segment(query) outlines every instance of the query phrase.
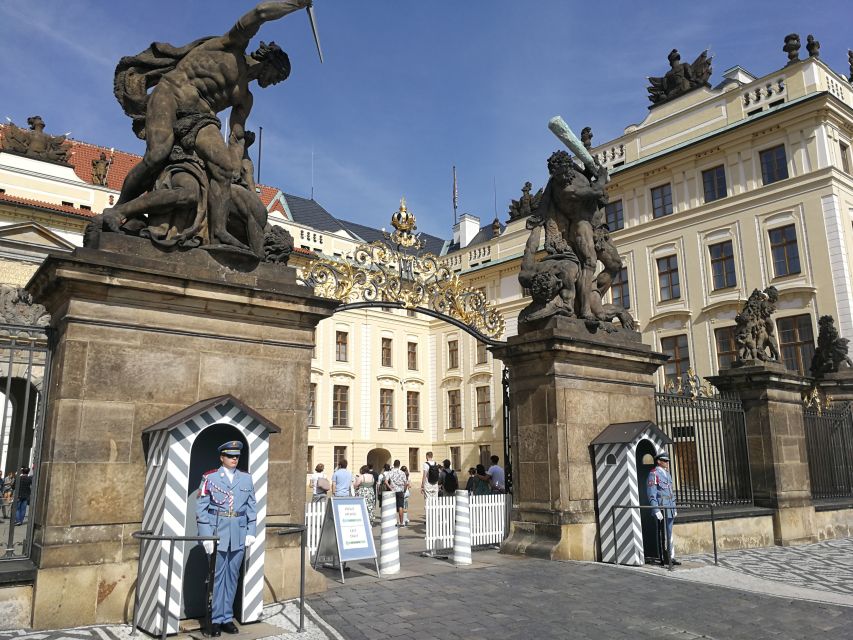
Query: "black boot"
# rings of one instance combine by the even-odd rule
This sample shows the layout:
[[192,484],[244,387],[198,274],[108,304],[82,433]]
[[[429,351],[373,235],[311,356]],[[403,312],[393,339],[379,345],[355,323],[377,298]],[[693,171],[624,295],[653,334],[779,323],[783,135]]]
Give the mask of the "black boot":
[[232,634],[239,634],[239,629],[234,623],[233,621],[234,620],[221,624],[221,630],[227,633]]

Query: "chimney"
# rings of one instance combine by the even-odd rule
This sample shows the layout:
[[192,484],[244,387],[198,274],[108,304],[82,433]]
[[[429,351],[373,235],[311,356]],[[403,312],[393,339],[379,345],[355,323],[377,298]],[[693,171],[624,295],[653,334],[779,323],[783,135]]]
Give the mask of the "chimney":
[[453,228],[453,242],[459,244],[460,248],[464,248],[470,243],[480,230],[480,221],[478,217],[465,213],[460,216],[459,221]]

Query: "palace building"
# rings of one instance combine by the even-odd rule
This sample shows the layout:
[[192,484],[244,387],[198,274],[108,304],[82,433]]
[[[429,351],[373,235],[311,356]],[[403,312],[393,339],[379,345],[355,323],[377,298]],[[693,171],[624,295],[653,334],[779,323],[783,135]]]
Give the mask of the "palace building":
[[[807,374],[820,315],[833,315],[843,336],[853,335],[853,281],[850,258],[853,248],[853,180],[850,151],[853,137],[853,87],[848,79],[831,69],[815,54],[759,78],[738,66],[725,71],[713,86],[707,81],[654,103],[641,123],[625,127],[625,134],[589,151],[610,170],[606,219],[625,267],[608,295],[631,310],[646,344],[671,356],[657,378],[661,386],[682,378],[690,368],[702,377],[714,375],[736,355],[734,317],[752,290],[775,286],[779,293],[776,332],[785,366]],[[356,467],[369,460],[378,464],[397,458],[417,473],[428,450],[461,470],[504,452],[502,366],[485,345],[457,327],[410,310],[374,308],[343,311],[322,322],[317,331],[307,409],[309,436],[308,471],[321,461],[329,469],[342,457]],[[71,140],[67,165],[13,153],[0,142],[0,282],[22,288],[48,251],[69,251],[81,244],[86,223],[116,199],[124,176],[139,156]],[[483,223],[475,215],[463,214],[447,239],[422,236],[427,248],[468,287],[481,290],[505,317],[505,337],[517,333],[517,314],[529,301],[516,279],[528,232],[524,215]],[[272,223],[285,227],[295,239],[290,264],[302,270],[316,257],[344,260],[359,245],[383,238],[383,231],[342,220],[316,202],[263,185],[259,191]],[[545,157],[554,149],[543,149],[540,176],[518,176],[542,187],[547,178]]]

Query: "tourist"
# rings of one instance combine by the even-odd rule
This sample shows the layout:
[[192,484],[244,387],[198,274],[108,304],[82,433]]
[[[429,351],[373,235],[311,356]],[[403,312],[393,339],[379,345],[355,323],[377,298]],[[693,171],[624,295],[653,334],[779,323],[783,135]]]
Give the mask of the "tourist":
[[491,493],[490,481],[485,468],[481,463],[476,466],[474,480],[475,478],[473,494],[476,495],[485,495]]
[[390,464],[385,463],[382,470],[377,477],[376,487],[377,497],[377,502],[379,506],[380,514],[381,519],[381,512],[383,493],[386,489],[385,479],[391,468]]
[[408,481],[405,474],[400,468],[400,460],[394,460],[393,467],[385,475],[384,483],[387,489],[395,493],[396,507],[398,520],[397,527],[403,526],[405,496],[405,492],[408,487]]
[[368,465],[363,465],[360,470],[354,481],[355,495],[363,497],[365,501],[366,508],[372,523],[373,519],[373,513],[375,505],[376,495],[375,479]]
[[409,472],[407,466],[401,466],[401,471],[403,471],[406,477],[406,489],[404,493],[403,520],[403,526],[408,526],[409,522],[409,518],[408,514],[410,493]]
[[32,478],[29,474],[30,468],[23,467],[20,471],[18,480],[19,484],[18,491],[18,502],[16,512],[16,525],[22,525],[26,514],[28,505],[30,501],[31,492]]
[[498,464],[500,458],[496,455],[492,455],[490,458],[492,464],[487,471],[486,474],[489,478],[490,487],[493,493],[505,493],[505,477],[504,470]]
[[[232,440],[219,446],[220,468],[204,473],[197,495],[196,515],[199,536],[219,536],[216,552],[211,611],[211,628],[202,630],[205,635],[219,636],[222,631],[233,634],[240,633],[233,620],[233,605],[245,550],[255,543],[257,513],[253,482],[251,475],[236,469],[243,446],[242,441]],[[214,554],[214,542],[206,539],[201,543],[208,555]]]
[[3,480],[0,490],[0,507],[2,507],[2,519],[11,518],[13,496],[15,481],[15,476],[14,472],[10,471]]
[[477,480],[476,475],[477,471],[475,467],[471,467],[468,471],[469,475],[466,485],[465,489],[469,494],[473,494],[475,489]]
[[442,464],[443,464],[440,483],[441,487],[440,493],[444,496],[454,496],[459,487],[459,482],[456,473],[451,466],[451,462],[449,459],[445,459]]
[[338,466],[332,476],[332,495],[335,497],[348,497],[353,495],[353,488],[352,490],[353,478],[352,474],[347,468],[349,462],[345,459],[340,459]]
[[312,491],[312,502],[320,502],[326,499],[331,486],[328,480],[325,476],[324,470],[324,466],[322,463],[318,463],[315,468],[315,472],[311,475],[310,484]]
[[647,493],[649,504],[653,507],[652,512],[658,523],[657,534],[659,558],[662,565],[672,564],[677,565],[682,564],[674,558],[673,531],[674,518],[677,514],[673,490],[673,482],[669,470],[670,459],[667,453],[663,452],[655,456],[656,467],[650,472],[647,482]]
[[437,463],[433,459],[433,452],[426,453],[426,459],[422,467],[421,492],[425,499],[425,501],[430,499],[438,497],[439,489],[440,468]]

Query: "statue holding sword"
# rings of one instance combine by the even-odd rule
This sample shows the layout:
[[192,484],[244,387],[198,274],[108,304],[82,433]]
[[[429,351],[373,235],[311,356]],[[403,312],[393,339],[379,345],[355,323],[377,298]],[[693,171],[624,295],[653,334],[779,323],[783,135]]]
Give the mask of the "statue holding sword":
[[[282,81],[290,75],[291,66],[287,54],[273,42],[261,42],[260,47],[249,55],[246,49],[263,24],[304,8],[308,10],[318,50],[319,46],[312,10],[312,0],[282,0],[261,3],[244,15],[223,35],[202,38],[182,47],[156,42],[140,54],[122,58],[115,71],[115,95],[127,115],[131,117],[135,134],[146,142],[146,150],[141,162],[128,173],[117,204],[103,213],[103,230],[133,232],[144,228],[147,212],[170,206],[175,195],[167,189],[154,189],[155,185],[168,166],[191,159],[204,167],[207,198],[204,224],[194,224],[190,232],[199,239],[190,245],[227,245],[242,250],[250,249],[228,230],[231,184],[239,175],[244,153],[244,129],[254,101],[248,85],[254,80],[263,88]],[[222,125],[217,114],[231,107],[229,124],[232,144],[227,145],[220,131]]]

